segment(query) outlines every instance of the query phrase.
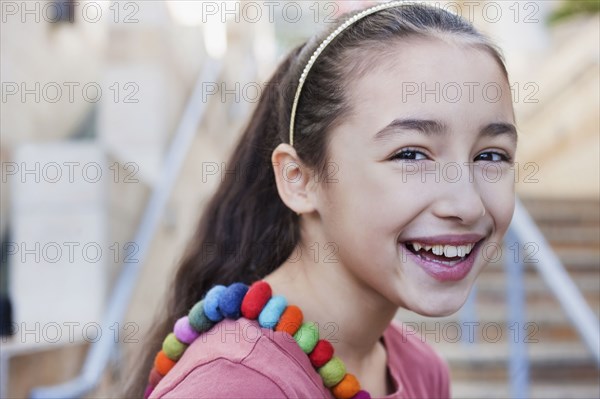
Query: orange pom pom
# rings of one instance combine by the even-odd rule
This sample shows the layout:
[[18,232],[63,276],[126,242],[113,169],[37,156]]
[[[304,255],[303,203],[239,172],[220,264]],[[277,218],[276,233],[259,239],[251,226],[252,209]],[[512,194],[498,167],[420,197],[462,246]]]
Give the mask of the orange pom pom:
[[333,387],[332,386],[331,390],[334,396],[339,399],[350,399],[360,391],[360,385],[357,379],[353,374],[347,373],[341,381]]
[[168,358],[166,354],[162,350],[157,353],[155,358],[154,365],[156,370],[159,374],[163,376],[167,374],[175,364],[176,362]]
[[303,314],[301,310],[298,306],[293,305],[289,305],[282,314],[278,323],[275,328],[275,331],[283,331],[288,333],[292,336],[295,334],[302,324],[303,318]]

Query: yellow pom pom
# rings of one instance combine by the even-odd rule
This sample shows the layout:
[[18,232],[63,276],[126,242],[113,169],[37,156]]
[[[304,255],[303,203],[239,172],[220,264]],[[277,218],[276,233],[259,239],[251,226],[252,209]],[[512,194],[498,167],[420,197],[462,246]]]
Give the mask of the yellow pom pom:
[[174,333],[169,333],[163,342],[162,349],[166,356],[171,360],[176,361],[180,358],[188,346],[179,341],[176,337]]
[[318,369],[318,371],[323,380],[325,386],[329,388],[339,383],[343,379],[346,372],[346,368],[343,362],[337,356],[333,356],[325,365]]

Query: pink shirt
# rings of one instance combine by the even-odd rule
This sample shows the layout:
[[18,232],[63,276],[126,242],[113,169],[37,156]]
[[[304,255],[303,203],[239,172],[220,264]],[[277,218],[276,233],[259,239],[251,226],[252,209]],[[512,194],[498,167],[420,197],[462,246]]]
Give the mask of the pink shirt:
[[[257,321],[241,318],[237,320],[223,320],[193,342],[173,368],[160,382],[152,393],[150,399],[171,398],[333,398],[307,356],[289,334],[260,328]],[[450,398],[448,365],[432,349],[417,336],[403,333],[401,325],[393,321],[383,333],[382,340],[387,352],[387,365],[396,390],[384,398]]]

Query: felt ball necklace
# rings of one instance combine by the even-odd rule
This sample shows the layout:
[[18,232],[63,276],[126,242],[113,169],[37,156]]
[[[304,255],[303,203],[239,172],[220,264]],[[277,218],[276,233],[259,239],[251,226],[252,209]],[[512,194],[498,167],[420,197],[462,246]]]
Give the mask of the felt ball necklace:
[[361,388],[357,378],[352,374],[346,372],[346,368],[341,359],[334,355],[334,348],[329,341],[319,338],[318,328],[315,323],[303,320],[303,313],[298,306],[288,304],[286,298],[279,295],[273,296],[271,287],[266,281],[260,280],[249,286],[243,283],[237,282],[228,286],[216,285],[209,290],[203,299],[198,302],[192,307],[187,316],[182,317],[176,321],[173,332],[169,333],[163,342],[162,348],[156,355],[153,368],[150,373],[144,395],[144,399],[148,398],[161,379],[170,371],[183,354],[189,345],[219,322],[226,318],[235,320],[241,317],[258,321],[260,327],[288,333],[308,356],[312,365],[320,375],[324,384],[336,399],[371,399],[370,394]]

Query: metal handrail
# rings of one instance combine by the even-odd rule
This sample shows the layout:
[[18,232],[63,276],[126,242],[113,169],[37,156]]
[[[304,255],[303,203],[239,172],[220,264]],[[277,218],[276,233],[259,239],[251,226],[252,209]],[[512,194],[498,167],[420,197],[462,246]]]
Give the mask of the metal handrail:
[[[532,262],[552,292],[556,297],[586,346],[592,354],[596,363],[600,368],[600,322],[559,259],[519,199],[515,198],[515,209],[512,220],[504,240],[504,247],[517,244],[519,248],[525,248],[525,243],[533,243],[537,244],[536,262]],[[524,322],[525,289],[523,279],[524,267],[523,256],[516,259],[505,259],[505,264],[507,276],[510,280],[510,291],[507,291],[508,311],[508,321],[510,325],[522,326]],[[511,340],[509,359],[508,363],[511,395],[514,398],[527,398],[529,394],[529,371],[530,363],[527,353],[526,342],[522,340]],[[471,321],[476,319],[474,305],[476,292],[475,287],[460,314],[462,320]],[[463,341],[467,346],[471,346],[472,342]]]
[[516,198],[515,212],[510,227],[510,231],[519,243],[532,242],[538,245],[536,257],[538,261],[533,264],[559,302],[563,309],[585,344],[592,354],[596,363],[600,368],[600,322],[559,259],[521,202]]
[[[138,246],[136,255],[139,261],[135,263],[124,263],[119,277],[113,290],[103,318],[102,331],[108,331],[115,322],[121,323],[125,316],[136,282],[149,250],[151,241],[158,226],[176,180],[206,109],[206,104],[203,99],[203,84],[208,81],[216,81],[221,70],[221,62],[208,58],[197,80],[166,156],[158,181],[153,190],[136,233],[134,241]],[[80,374],[73,379],[59,385],[36,387],[30,393],[31,399],[52,398],[80,398],[93,389],[99,382],[113,352],[116,343],[109,334],[103,334],[100,339],[92,344]]]
[[[524,265],[522,256],[511,257],[506,256],[504,262],[507,278],[510,283],[506,285],[506,290],[508,306],[507,319],[509,326],[516,326],[518,330],[525,325],[525,316],[526,298],[524,280]],[[513,398],[525,399],[529,398],[529,385],[530,363],[527,351],[527,342],[523,339],[516,339],[514,340],[509,340],[510,351],[508,365],[511,396]],[[510,226],[504,241],[506,248],[510,248],[512,244],[519,244],[518,248],[523,248],[514,228]]]

